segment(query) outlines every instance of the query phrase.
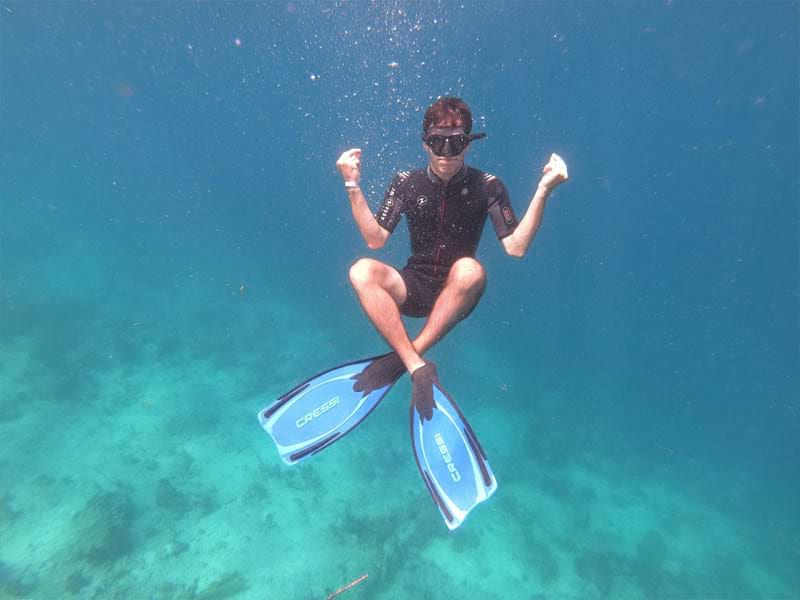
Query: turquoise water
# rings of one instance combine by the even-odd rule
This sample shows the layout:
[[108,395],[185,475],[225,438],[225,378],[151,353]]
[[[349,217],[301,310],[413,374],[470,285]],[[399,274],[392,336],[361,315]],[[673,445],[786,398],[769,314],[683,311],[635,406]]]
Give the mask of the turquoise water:
[[[0,15],[0,598],[319,599],[366,573],[369,577],[340,597],[390,599],[799,598],[800,300],[797,3],[402,3],[3,3]],[[534,245],[522,262],[506,257],[489,226],[479,252],[490,282],[478,309],[429,354],[480,437],[500,485],[457,532],[447,531],[417,472],[408,435],[409,380],[402,380],[373,415],[350,437],[301,465],[286,467],[256,420],[258,410],[314,372],[386,348],[363,314],[346,278],[349,264],[369,254],[400,267],[409,252],[404,224],[379,253],[366,250],[353,223],[334,161],[348,147],[364,148],[364,188],[375,205],[395,172],[425,164],[418,135],[423,111],[440,94],[463,95],[488,138],[472,147],[469,163],[502,177],[521,216],[551,151],[568,163],[571,179],[554,193]]]

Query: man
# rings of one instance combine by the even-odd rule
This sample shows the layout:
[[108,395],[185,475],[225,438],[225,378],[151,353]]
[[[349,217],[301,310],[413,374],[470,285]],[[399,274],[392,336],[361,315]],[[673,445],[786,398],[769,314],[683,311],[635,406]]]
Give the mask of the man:
[[[370,249],[383,247],[402,215],[406,216],[411,237],[412,255],[401,272],[376,259],[362,258],[350,269],[350,279],[366,314],[394,351],[370,365],[359,378],[355,389],[377,388],[394,380],[405,370],[412,374],[413,401],[423,415],[430,416],[432,383],[436,378],[435,365],[422,359],[423,354],[475,308],[485,288],[486,278],[484,268],[474,257],[487,216],[491,218],[495,231],[508,255],[524,257],[540,225],[547,199],[552,191],[568,177],[565,163],[554,153],[543,169],[543,176],[522,220],[517,222],[505,187],[500,179],[464,164],[471,141],[485,135],[471,135],[472,117],[468,106],[458,97],[442,97],[429,107],[423,120],[423,148],[430,158],[427,168],[410,173],[400,172],[391,184],[377,213],[373,215],[359,185],[361,177],[361,149],[349,149],[338,158],[337,166],[344,180],[356,224]],[[429,318],[415,340],[410,341],[400,315]]]
[[[300,384],[258,414],[262,426],[273,438],[284,461],[290,465],[319,452],[351,431],[366,418],[406,370],[412,377],[410,425],[414,455],[425,484],[450,530],[459,527],[473,508],[490,497],[498,486],[486,457],[464,415],[439,382],[434,364],[421,356],[473,310],[482,295],[486,280],[484,269],[474,257],[487,217],[509,256],[524,256],[541,222],[544,206],[551,191],[568,177],[565,163],[553,153],[522,221],[517,222],[502,180],[463,163],[471,142],[486,135],[471,134],[472,116],[466,104],[457,97],[440,98],[427,110],[423,122],[423,148],[430,158],[426,169],[397,173],[377,213],[373,214],[361,190],[361,149],[346,150],[337,161],[359,230],[370,249],[382,248],[402,216],[406,217],[411,237],[412,255],[400,271],[380,261],[363,257],[351,267],[350,279],[366,314],[394,351],[389,354],[339,365]],[[428,317],[420,334],[411,341],[400,316]]]

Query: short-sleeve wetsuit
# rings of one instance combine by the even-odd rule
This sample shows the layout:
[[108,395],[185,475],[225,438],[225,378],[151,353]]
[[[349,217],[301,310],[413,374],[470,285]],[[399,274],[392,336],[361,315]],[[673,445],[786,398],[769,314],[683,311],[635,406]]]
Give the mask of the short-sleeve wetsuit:
[[397,174],[388,189],[375,217],[379,224],[390,232],[394,230],[402,215],[406,216],[411,242],[412,255],[401,273],[409,295],[400,309],[403,314],[414,317],[428,316],[453,264],[460,258],[475,256],[487,216],[491,218],[497,236],[500,240],[512,233],[518,224],[505,186],[499,178],[465,165],[446,185],[428,168]]

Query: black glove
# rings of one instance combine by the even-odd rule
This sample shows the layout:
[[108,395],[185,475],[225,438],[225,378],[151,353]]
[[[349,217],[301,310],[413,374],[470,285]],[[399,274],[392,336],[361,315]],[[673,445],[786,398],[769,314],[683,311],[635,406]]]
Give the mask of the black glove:
[[405,373],[406,369],[396,352],[392,352],[376,359],[364,370],[354,377],[355,383],[352,389],[357,392],[362,392],[366,395],[375,390],[381,388],[394,382]]
[[433,396],[433,383],[439,384],[435,364],[431,362],[427,362],[424,366],[418,368],[411,374],[412,382],[412,401],[422,419],[431,421],[433,414],[434,401]]

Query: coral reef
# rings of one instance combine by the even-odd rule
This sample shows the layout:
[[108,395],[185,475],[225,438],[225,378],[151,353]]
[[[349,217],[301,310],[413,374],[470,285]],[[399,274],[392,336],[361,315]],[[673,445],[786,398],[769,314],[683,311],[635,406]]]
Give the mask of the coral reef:
[[13,568],[5,562],[0,561],[0,597],[4,600],[23,600],[31,597],[35,587],[35,583],[27,580],[17,573],[15,573]]
[[73,518],[75,535],[72,549],[75,555],[96,565],[112,563],[133,551],[134,545],[132,529],[136,511],[131,498],[123,492],[101,492],[92,497]]
[[547,586],[558,583],[560,572],[559,565],[555,557],[549,547],[545,543],[533,540],[529,540],[525,545],[525,552],[541,584]]
[[231,571],[223,574],[203,588],[198,590],[196,583],[177,597],[180,600],[225,600],[229,598],[234,598],[245,593],[251,587],[248,581],[239,571]]
[[82,571],[78,570],[71,573],[66,579],[64,588],[67,593],[72,596],[76,596],[91,583],[91,578],[87,577]]
[[178,516],[182,516],[190,510],[190,503],[185,494],[177,490],[171,481],[166,478],[160,478],[157,483],[155,495],[156,499],[156,504],[159,508],[170,511],[177,514]]
[[593,551],[588,551],[581,554],[574,559],[574,563],[575,571],[580,578],[594,587],[600,596],[606,598],[610,597],[615,575],[615,569],[613,568],[612,561],[608,555],[604,553]]
[[16,510],[13,502],[14,498],[9,494],[0,495],[0,528],[10,524],[22,515],[22,511]]

